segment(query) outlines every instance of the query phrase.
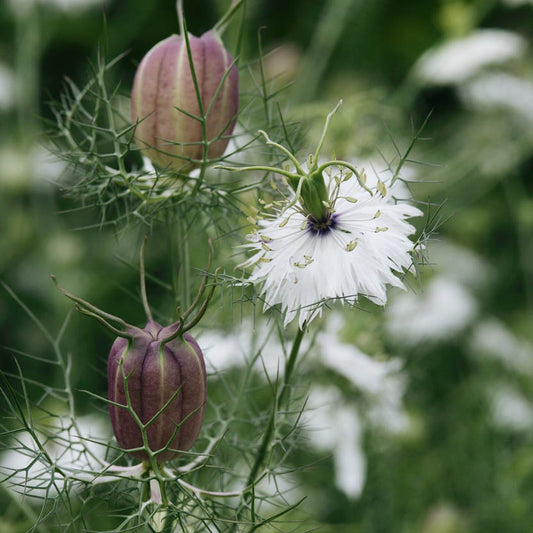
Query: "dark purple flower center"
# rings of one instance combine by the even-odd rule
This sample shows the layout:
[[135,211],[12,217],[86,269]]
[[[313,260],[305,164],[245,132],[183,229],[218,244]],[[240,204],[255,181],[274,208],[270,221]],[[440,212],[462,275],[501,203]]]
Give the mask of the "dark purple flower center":
[[325,217],[319,220],[310,214],[307,218],[307,231],[314,235],[322,236],[337,228],[338,222],[338,215],[334,213],[328,213]]

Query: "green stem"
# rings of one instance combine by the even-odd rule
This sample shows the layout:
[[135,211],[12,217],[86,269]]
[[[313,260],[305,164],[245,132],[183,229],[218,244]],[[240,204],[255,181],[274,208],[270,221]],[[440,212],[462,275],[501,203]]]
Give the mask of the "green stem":
[[141,297],[147,320],[152,323],[153,318],[148,302],[146,289],[145,268],[145,248],[147,239],[145,235],[141,248],[140,255],[140,281]]
[[299,180],[302,176],[274,167],[258,165],[242,167],[219,165],[215,165],[213,168],[215,169],[224,170],[232,172],[246,172],[261,171],[268,172],[285,176],[287,178],[291,181]]
[[128,174],[125,167],[124,158],[118,136],[115,121],[115,112],[111,103],[111,99],[108,95],[107,92],[105,76],[106,71],[105,66],[105,58],[97,58],[100,64],[97,75],[106,114],[109,127],[113,133],[113,147],[114,151],[113,154],[115,157],[118,169],[122,176],[127,176]]
[[178,311],[180,302],[179,301],[178,291],[179,279],[179,271],[180,267],[179,260],[176,256],[177,247],[175,242],[176,236],[176,230],[175,232],[176,224],[171,213],[166,216],[167,221],[166,226],[168,228],[167,233],[168,242],[167,247],[169,252],[170,266],[170,275],[174,312],[174,317],[176,320],[179,315]]
[[168,509],[167,512],[164,523],[164,526],[161,533],[172,533],[174,530],[174,518],[172,514],[168,512]]
[[[295,366],[305,331],[305,323],[303,328],[299,329],[293,343],[291,351],[285,365],[283,381],[274,405],[272,411],[267,427],[263,435],[263,439],[257,453],[255,461],[251,468],[247,479],[246,486],[253,488],[257,477],[267,458],[275,432],[275,424],[278,413],[282,407],[287,394],[290,389],[290,382]],[[249,500],[251,496],[251,491],[247,491],[244,497]],[[244,507],[241,503],[241,507],[238,511],[238,517],[242,512]],[[237,526],[237,522],[232,530],[233,532]]]
[[233,0],[230,8],[229,9],[216,24],[213,29],[219,33],[223,33],[227,26],[227,24],[231,18],[246,0]]
[[282,145],[271,140],[266,132],[262,130],[259,130],[258,133],[262,135],[265,139],[265,143],[270,146],[272,146],[283,152],[291,161],[294,165],[296,169],[297,174],[300,176],[305,176],[307,173],[303,170],[298,161],[292,153]]
[[184,26],[184,18],[183,1],[181,0],[177,0],[176,6],[178,18],[180,29],[180,33],[183,37],[185,31]]
[[177,215],[177,250],[179,273],[179,282],[180,308],[188,308],[191,302],[190,282],[190,278],[189,274],[190,266],[189,241],[187,227],[187,220],[183,209],[180,209]]
[[27,519],[29,524],[33,525],[33,528],[42,533],[49,533],[50,531],[46,525],[42,523],[38,523],[39,517],[35,513],[27,502],[27,500],[21,499],[18,494],[13,493],[7,486],[1,485],[2,488],[5,493],[10,499],[12,503],[12,508],[16,507],[24,514]]
[[295,339],[288,359],[286,363],[285,370],[284,381],[282,389],[278,398],[277,408],[280,409],[281,407],[290,382],[303,337],[305,332],[305,323],[303,329],[299,329]]
[[209,145],[207,139],[207,120],[204,103],[202,97],[201,89],[195,69],[186,20],[183,14],[183,8],[181,0],[178,0],[178,12],[182,34],[185,44],[188,61],[197,101],[202,134],[202,143],[203,147],[202,158],[202,163],[199,176],[191,193],[191,197],[195,196],[199,190],[203,182],[205,174],[205,170],[208,159],[208,151]]
[[[330,122],[333,116],[337,111],[342,103],[342,100],[340,100],[335,107],[327,116],[319,142],[312,161],[313,168],[318,164],[319,156],[323,146],[326,137]],[[311,173],[313,169],[310,167],[309,172]]]

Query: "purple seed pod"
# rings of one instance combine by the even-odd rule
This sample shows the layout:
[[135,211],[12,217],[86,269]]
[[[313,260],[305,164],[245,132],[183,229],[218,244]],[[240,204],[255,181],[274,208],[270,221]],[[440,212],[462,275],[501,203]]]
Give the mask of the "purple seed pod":
[[[177,325],[164,328],[152,320],[143,330],[132,331],[132,339],[118,337],[111,348],[108,360],[108,392],[110,417],[115,436],[119,445],[126,450],[143,447],[143,438],[139,423],[146,424],[146,437],[148,446],[152,452],[164,450],[155,457],[158,463],[165,462],[190,449],[197,439],[203,422],[207,395],[206,369],[202,353],[193,337],[188,333],[167,342],[163,340],[171,336]],[[144,449],[129,452],[132,456],[145,461],[150,458]],[[140,420],[135,420],[127,405]]]
[[[178,35],[173,35],[155,45],[144,57],[138,67],[134,81],[131,100],[131,118],[133,123],[137,123],[135,134],[136,143],[145,155],[158,165],[178,171],[188,171],[199,165],[204,158],[204,140],[208,143],[206,159],[215,159],[221,156],[226,148],[235,124],[238,107],[238,70],[217,33],[212,29],[198,38],[187,33],[190,46],[190,58],[188,54],[185,38]],[[197,92],[190,66],[191,58],[198,89]]]
[[[109,410],[112,427],[119,446],[135,457],[153,466],[153,462],[160,464],[170,460],[190,449],[198,438],[204,418],[207,396],[206,369],[202,352],[196,340],[187,332],[200,321],[208,306],[216,286],[217,272],[213,285],[206,291],[208,274],[205,275],[194,301],[175,323],[165,327],[154,321],[147,302],[144,267],[144,243],[141,249],[141,292],[143,304],[148,321],[143,329],[128,324],[120,318],[102,311],[59,286],[54,276],[52,278],[62,293],[75,302],[79,311],[95,318],[117,335],[109,354],[107,367]],[[209,272],[212,250],[209,242],[210,250],[206,272]]]

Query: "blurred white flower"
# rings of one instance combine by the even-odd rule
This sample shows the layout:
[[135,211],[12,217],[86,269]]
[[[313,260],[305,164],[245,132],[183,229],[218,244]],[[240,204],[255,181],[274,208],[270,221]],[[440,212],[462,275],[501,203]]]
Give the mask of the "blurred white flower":
[[41,3],[55,7],[64,11],[79,11],[87,9],[96,6],[102,5],[108,0],[40,0]]
[[460,283],[444,277],[438,277],[429,282],[422,295],[411,294],[399,295],[392,300],[386,311],[386,331],[397,342],[406,346],[413,346],[430,342],[441,342],[452,338],[463,330],[472,322],[477,312],[477,305],[474,298]]
[[489,359],[501,362],[506,369],[512,372],[525,375],[533,376],[533,345],[525,339],[519,339],[501,322],[494,318],[489,318],[478,324],[475,329],[470,340],[469,347],[472,353],[480,359]]
[[461,83],[476,74],[485,66],[504,63],[520,56],[526,50],[526,41],[520,36],[509,31],[492,29],[483,29],[476,31],[469,36],[449,41],[424,53],[414,66],[414,76],[418,81],[431,85],[444,85]]
[[533,405],[516,389],[508,385],[500,384],[496,385],[492,383],[487,386],[487,394],[490,400],[493,420],[496,426],[506,430],[524,431],[530,430],[533,425]]
[[0,111],[7,110],[13,106],[15,101],[15,77],[11,68],[4,63],[0,63]]
[[508,110],[514,112],[517,116],[525,118],[530,121],[533,121],[533,83],[529,81],[501,72],[499,73],[488,73],[469,82],[465,86],[461,87],[459,94],[465,103],[471,107],[482,110],[489,110],[494,108]]
[[474,289],[479,289],[485,287],[493,280],[494,272],[490,264],[485,260],[471,250],[444,239],[440,239],[431,242],[428,248],[428,255],[432,263],[438,265],[438,269],[444,274],[445,278],[459,282],[463,286]]
[[[365,354],[352,344],[338,340],[344,319],[340,313],[331,313],[328,317],[325,330],[318,334],[311,345],[303,344],[300,351],[307,354],[306,364],[314,366],[322,365],[346,379],[361,395],[362,400],[357,406],[348,402],[337,387],[310,386],[310,396],[303,413],[303,426],[308,432],[311,446],[317,450],[332,452],[335,468],[335,484],[350,498],[357,498],[362,491],[366,475],[366,461],[362,445],[362,433],[365,427],[372,426],[396,434],[410,430],[411,422],[404,406],[403,399],[406,383],[399,359],[378,360]],[[255,326],[249,321],[245,321],[233,331],[219,331],[209,328],[202,332],[198,338],[205,356],[208,371],[218,374],[231,367],[245,366],[250,359],[259,353],[254,365],[260,377],[273,381],[283,373],[284,351],[272,329],[261,321]]]
[[8,0],[8,4],[15,16],[22,17],[28,16],[32,9],[35,9],[36,5],[39,4],[71,13],[79,12],[96,6],[102,5],[108,1],[106,0]]
[[414,232],[414,227],[406,222],[407,218],[421,216],[422,211],[405,203],[396,203],[390,191],[386,190],[386,183],[368,180],[366,191],[355,177],[340,171],[323,173],[331,210],[325,219],[319,221],[307,212],[305,206],[299,201],[277,211],[273,216],[260,220],[255,234],[247,236],[250,243],[244,246],[253,251],[253,256],[241,266],[255,266],[250,280],[254,282],[264,282],[261,291],[267,307],[280,304],[285,317],[285,326],[297,317],[300,328],[321,313],[324,301],[337,299],[353,304],[363,295],[380,306],[386,303],[386,285],[404,288],[403,282],[396,276],[412,266],[413,242],[407,237]]
[[347,407],[337,388],[312,387],[310,391],[307,407],[302,419],[303,424],[310,438],[310,445],[318,451],[332,451],[335,473],[335,485],[350,498],[358,498],[362,491],[366,477],[366,459],[362,446],[362,435],[361,420],[355,407]]
[[57,183],[67,167],[64,161],[60,160],[57,155],[56,155],[46,148],[41,146],[33,150],[32,157],[32,174],[37,181],[45,182]]
[[[106,452],[106,445],[97,443],[109,436],[109,426],[103,417],[89,415],[80,417],[76,420],[81,436],[72,427],[72,421],[68,418],[51,419],[47,435],[42,435],[38,430],[36,433],[47,455],[58,469],[72,476],[72,479],[83,478],[89,472],[100,471]],[[63,490],[65,480],[60,474],[56,473],[46,459],[43,452],[26,431],[15,436],[8,450],[0,455],[0,477],[9,478],[8,486],[15,492],[28,496],[37,497],[52,496]]]
[[402,362],[398,359],[379,360],[369,356],[358,349],[355,345],[340,341],[340,330],[343,323],[343,317],[338,313],[333,313],[328,318],[326,330],[318,335],[316,339],[320,362],[346,379],[360,392],[364,395],[368,409],[367,418],[371,424],[393,433],[399,433],[407,430],[410,423],[403,405],[403,397],[406,385],[405,377],[401,370]]
[[274,378],[283,369],[283,349],[277,337],[270,327],[262,321],[255,324],[250,320],[246,319],[239,326],[228,331],[222,331],[211,328],[207,328],[201,332],[198,338],[205,356],[207,371],[214,373],[222,372],[229,368],[246,366],[248,359],[259,352],[261,356],[256,362],[256,368],[266,373],[270,378]]
[[502,3],[510,7],[520,7],[528,4],[533,5],[533,0],[502,0]]
[[59,160],[57,156],[42,146],[35,146],[27,149],[22,146],[13,143],[9,143],[0,147],[0,167],[2,170],[2,185],[4,189],[17,190],[25,190],[30,187],[33,188],[45,188],[49,186],[51,182],[57,182],[64,173],[66,168],[65,163]]
[[[365,405],[369,410],[367,418],[372,424],[393,432],[401,432],[407,428],[409,421],[403,406],[403,396],[405,388],[405,377],[401,370],[402,365],[399,359],[378,360],[363,353],[354,345],[340,340],[340,331],[345,318],[339,313],[331,313],[326,322],[326,328],[317,335],[311,346],[305,338],[300,352],[307,353],[311,365],[320,364],[337,373],[353,385],[365,398]],[[255,363],[256,370],[270,380],[274,380],[283,373],[284,358],[284,349],[270,327],[262,321],[255,325],[246,319],[239,327],[229,331],[222,331],[209,328],[201,332],[198,338],[204,354],[208,371],[214,374],[222,372],[230,368],[245,366],[250,358],[260,354]]]

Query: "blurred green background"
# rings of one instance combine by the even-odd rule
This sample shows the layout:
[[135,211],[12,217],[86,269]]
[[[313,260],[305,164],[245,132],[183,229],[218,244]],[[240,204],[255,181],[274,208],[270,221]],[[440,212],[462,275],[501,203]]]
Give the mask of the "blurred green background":
[[[385,312],[348,314],[337,336],[377,360],[400,361],[403,388],[399,400],[402,422],[377,423],[363,402],[358,404],[358,387],[335,374],[309,372],[309,381],[339,387],[338,409],[355,401],[362,422],[357,447],[364,458],[358,470],[362,485],[351,492],[335,477],[343,458],[333,446],[309,447],[293,459],[300,493],[308,498],[299,517],[306,527],[328,532],[519,533],[533,531],[533,4],[527,0],[400,0],[248,0],[241,64],[257,56],[259,27],[264,51],[267,74],[295,82],[278,97],[289,116],[306,124],[304,145],[313,147],[324,117],[341,98],[345,101],[331,128],[328,147],[340,157],[379,164],[379,151],[388,162],[395,158],[395,143],[403,151],[427,115],[432,114],[412,157],[419,162],[408,166],[416,199],[427,203],[429,225],[434,231],[426,252],[430,261],[409,295],[394,294]],[[71,305],[53,287],[48,275],[55,273],[64,285],[101,307],[134,323],[142,321],[142,308],[133,306],[130,292],[137,289],[137,272],[128,265],[135,262],[142,228],[123,232],[111,227],[98,228],[98,213],[64,197],[56,184],[66,170],[46,149],[50,102],[59,100],[66,76],[82,85],[88,78],[99,49],[108,59],[129,51],[111,75],[127,95],[138,62],[152,45],[178,30],[174,3],[169,0],[2,0],[0,12],[0,277],[53,332],[58,329]],[[105,359],[112,338],[88,320],[75,316],[64,343],[74,358],[73,387],[105,394]],[[1,368],[8,372],[14,371],[13,348],[37,355],[50,349],[27,315],[4,290],[0,297]],[[184,1],[189,29],[197,35],[211,28],[227,7],[227,2],[212,0]],[[0,492],[5,531],[24,531],[28,524],[10,509],[10,495]],[[166,276],[165,243],[154,242],[148,268]],[[56,378],[48,366],[35,364],[25,371],[52,385]],[[91,403],[78,401],[80,415],[91,412]]]

